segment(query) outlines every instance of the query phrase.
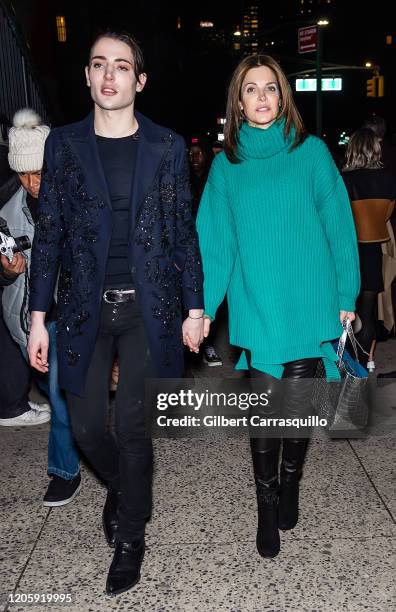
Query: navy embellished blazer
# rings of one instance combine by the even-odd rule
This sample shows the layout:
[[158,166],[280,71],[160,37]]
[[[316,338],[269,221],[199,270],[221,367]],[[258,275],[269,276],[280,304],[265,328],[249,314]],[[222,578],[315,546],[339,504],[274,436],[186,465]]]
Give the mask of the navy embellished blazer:
[[[82,121],[52,130],[46,141],[43,172],[39,197],[39,215],[32,248],[30,310],[49,312],[57,280],[58,320],[57,326],[59,379],[61,388],[83,397],[86,374],[90,363],[98,329],[106,266],[112,230],[112,209],[106,181],[97,150],[92,114]],[[203,275],[197,235],[191,211],[191,200],[184,140],[168,129],[159,126],[139,113],[135,113],[140,128],[135,175],[132,191],[128,260],[148,337],[155,372],[158,377],[181,377],[183,370],[182,309],[203,308]]]

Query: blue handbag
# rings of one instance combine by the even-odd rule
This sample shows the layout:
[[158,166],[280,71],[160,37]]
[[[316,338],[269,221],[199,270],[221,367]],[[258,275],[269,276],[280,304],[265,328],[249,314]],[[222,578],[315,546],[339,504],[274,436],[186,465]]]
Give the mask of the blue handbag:
[[[367,369],[362,366],[356,359],[353,359],[348,350],[344,348],[342,359],[345,367],[348,372],[352,375],[359,378],[368,378],[368,373]],[[331,343],[336,353],[338,350],[339,341],[336,340]]]

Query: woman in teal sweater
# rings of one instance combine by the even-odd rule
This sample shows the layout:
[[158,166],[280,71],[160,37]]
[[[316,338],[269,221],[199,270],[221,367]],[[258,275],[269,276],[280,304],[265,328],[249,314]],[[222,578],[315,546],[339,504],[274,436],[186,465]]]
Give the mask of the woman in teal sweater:
[[[244,58],[235,71],[229,88],[224,149],[214,160],[200,205],[197,224],[203,261],[206,327],[215,317],[218,306],[227,294],[229,310],[230,343],[244,349],[236,368],[249,370],[255,384],[261,383],[272,394],[265,416],[279,416],[279,410],[288,417],[310,415],[310,380],[314,377],[319,358],[324,360],[328,378],[337,378],[336,355],[329,342],[341,335],[343,318],[354,319],[355,302],[360,283],[356,233],[348,196],[342,179],[324,142],[306,133],[285,75],[278,64],[269,56],[258,55]],[[274,557],[280,550],[279,529],[292,529],[298,521],[298,487],[308,440],[295,433],[283,438],[279,487],[278,470],[281,438],[250,438],[258,503],[257,550],[263,557]],[[280,386],[277,381],[282,378],[289,379]]]

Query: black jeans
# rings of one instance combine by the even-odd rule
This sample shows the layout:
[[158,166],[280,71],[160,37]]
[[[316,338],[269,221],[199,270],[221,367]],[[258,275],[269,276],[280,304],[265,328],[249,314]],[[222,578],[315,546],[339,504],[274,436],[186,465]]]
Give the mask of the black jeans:
[[[268,418],[306,418],[313,412],[311,408],[312,380],[314,378],[318,362],[318,358],[309,358],[286,363],[281,381],[250,366],[251,387],[255,392],[269,391],[269,405],[259,412],[260,416]],[[281,437],[251,437],[250,440],[256,484],[265,489],[272,489],[278,486],[278,472]],[[280,472],[281,482],[291,479],[297,480],[301,477],[303,464],[307,448],[310,431],[304,428],[305,438],[298,437],[298,430],[291,429],[283,439],[282,459]],[[248,352],[248,360],[250,364],[250,353]],[[251,414],[255,412],[251,410]]]
[[[362,322],[362,329],[356,334],[356,338],[362,347],[362,349],[358,346],[358,353],[359,361],[365,368],[368,364],[372,343],[376,338],[376,330],[377,312],[378,294],[373,291],[361,291],[356,304],[356,310]],[[353,351],[351,354],[354,355]]]
[[31,371],[18,345],[12,338],[3,320],[3,315],[1,309],[0,314],[0,418],[11,418],[16,417],[30,410],[30,406],[28,402],[28,396],[31,384]]
[[[119,514],[120,525],[119,534],[120,541],[132,541],[144,535],[145,522],[151,514],[153,457],[151,439],[146,437],[144,400],[145,378],[151,375],[151,362],[147,339],[140,311],[136,302],[108,304],[103,301],[99,331],[90,365],[88,370],[83,398],[67,392],[67,399],[75,440],[92,466],[109,487],[121,491]],[[109,389],[112,366],[116,354],[119,361],[119,380],[115,397],[114,434],[109,422]]]

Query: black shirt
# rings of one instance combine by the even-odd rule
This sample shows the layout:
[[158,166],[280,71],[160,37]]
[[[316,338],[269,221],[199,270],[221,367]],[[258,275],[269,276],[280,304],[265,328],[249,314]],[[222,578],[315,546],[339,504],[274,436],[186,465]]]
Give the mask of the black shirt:
[[191,170],[190,177],[190,181],[192,196],[192,210],[194,218],[196,218],[201,198],[206,184],[209,171],[209,166],[202,175],[198,175]]
[[113,227],[108,257],[104,288],[133,287],[133,282],[128,263],[128,246],[130,226],[131,204],[131,192],[136,160],[138,141],[138,136],[136,132],[134,135],[120,138],[111,138],[96,136],[99,154],[108,186],[113,214]]

